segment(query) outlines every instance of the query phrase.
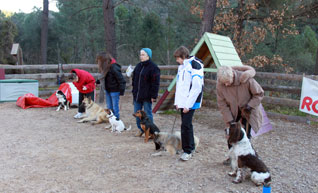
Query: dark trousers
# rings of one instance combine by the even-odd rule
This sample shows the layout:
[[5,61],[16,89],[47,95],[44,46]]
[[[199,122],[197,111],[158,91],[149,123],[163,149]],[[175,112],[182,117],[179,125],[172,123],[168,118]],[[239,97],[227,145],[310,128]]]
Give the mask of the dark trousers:
[[92,97],[91,98],[94,102],[94,91],[92,91],[92,92],[84,94],[85,93],[80,93],[79,91],[79,101],[78,108],[78,112],[83,113],[85,112],[85,107],[81,106],[82,102],[84,98],[84,96],[88,97]]
[[[246,119],[241,116],[241,112],[239,109],[238,114],[236,121],[237,122],[239,122],[240,121],[242,126],[246,132],[248,140],[249,139],[251,139],[251,126],[247,121]],[[228,148],[230,149],[232,147],[228,142]],[[247,130],[248,127],[248,132]]]
[[181,127],[181,132],[182,148],[184,152],[189,154],[193,151],[195,146],[194,141],[194,136],[193,129],[192,120],[195,110],[191,110],[187,113],[183,113],[183,109],[181,109],[181,122],[182,120]]

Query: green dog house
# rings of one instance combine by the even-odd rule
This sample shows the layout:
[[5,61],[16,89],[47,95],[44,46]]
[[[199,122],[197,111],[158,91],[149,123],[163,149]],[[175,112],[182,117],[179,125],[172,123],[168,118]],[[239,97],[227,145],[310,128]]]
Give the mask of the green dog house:
[[4,80],[0,80],[0,102],[15,101],[21,96],[25,95],[23,94],[31,93],[38,97],[39,90],[38,92],[39,85],[38,80],[26,79],[6,79]]

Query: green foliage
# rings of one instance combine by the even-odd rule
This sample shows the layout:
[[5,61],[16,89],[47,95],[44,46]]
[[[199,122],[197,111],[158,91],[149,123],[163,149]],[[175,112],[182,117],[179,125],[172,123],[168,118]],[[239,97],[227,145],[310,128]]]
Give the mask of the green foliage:
[[15,24],[0,11],[0,56],[0,63],[5,64],[15,64],[15,60],[10,54],[14,38],[17,33],[17,30]]
[[24,63],[29,64],[36,63],[40,63],[40,59],[41,55],[40,49],[41,25],[41,11],[39,10],[35,10],[29,14],[21,13],[16,13],[12,16],[12,20],[18,27],[18,34],[15,38],[15,41],[21,45],[23,53]]
[[[56,48],[54,53],[55,63],[59,62],[64,63],[95,63],[95,58],[97,53],[105,49],[103,18],[102,5],[102,1],[92,0],[80,0],[76,1],[62,0],[58,1],[59,12],[54,14],[54,18],[52,18],[52,23],[51,28],[57,36],[56,39],[58,41],[48,45]],[[49,30],[49,36],[50,34],[50,28]]]
[[283,56],[284,62],[294,69],[294,72],[298,73],[302,72],[307,74],[311,74],[315,64],[315,57],[318,46],[318,43],[315,32],[313,32],[309,26],[305,26],[303,33],[295,36],[290,36],[286,38],[281,40],[278,46],[277,51],[273,54],[277,54]]
[[272,112],[282,114],[296,116],[300,116],[304,117],[308,116],[308,114],[303,112],[299,111],[299,109],[295,107],[284,107],[276,105],[268,105],[264,104],[264,109],[269,112]]
[[[203,11],[204,0],[163,0],[157,1],[135,0],[119,4],[115,9],[116,35],[117,50],[118,56],[117,61],[123,65],[139,63],[139,52],[142,47],[148,47],[152,49],[154,62],[160,65],[167,64],[175,64],[173,53],[176,48],[183,45],[191,50],[196,44],[201,25],[200,10]],[[290,19],[296,13],[300,5],[298,1],[294,0],[264,1],[250,0],[259,4],[258,9],[250,12],[243,24],[243,28],[248,32],[253,32],[255,27],[265,28],[267,33],[264,40],[258,43],[254,42],[252,52],[243,56],[241,61],[245,62],[256,56],[265,56],[270,59],[277,55],[283,58],[283,64],[293,68],[296,73],[311,73],[314,65],[318,46],[317,35],[317,20],[310,18],[306,23],[302,20]],[[97,53],[105,50],[105,39],[102,0],[57,0],[58,12],[49,12],[48,63],[95,63],[95,58]],[[31,14],[16,13],[9,17],[0,12],[1,22],[8,20],[15,24],[18,34],[13,30],[10,37],[14,37],[14,41],[20,44],[23,50],[24,62],[28,64],[40,63],[40,50],[41,18],[42,10],[35,9]],[[288,5],[282,23],[273,34],[264,21],[274,9],[281,11],[285,8],[283,4]],[[228,7],[218,7],[217,15],[233,10],[233,14],[239,13],[238,1],[230,0]],[[268,64],[257,70],[273,72],[282,72],[285,67]],[[227,30],[221,29],[215,33],[233,37],[234,22]],[[297,29],[300,33],[295,35],[282,32],[287,29]],[[121,2],[120,0],[113,0],[115,4]],[[249,39],[248,35],[242,39]],[[304,2],[310,5],[311,1]],[[274,23],[280,23],[275,19]],[[297,25],[291,27],[293,23]]]
[[318,41],[316,37],[316,33],[312,30],[310,26],[306,25],[308,26],[305,26],[304,33],[303,32],[304,42],[305,52],[310,52],[313,57],[314,59],[315,57],[318,46]]
[[162,114],[169,115],[174,115],[179,114],[179,111],[173,109],[173,111],[171,108],[170,110],[166,110],[162,112]]

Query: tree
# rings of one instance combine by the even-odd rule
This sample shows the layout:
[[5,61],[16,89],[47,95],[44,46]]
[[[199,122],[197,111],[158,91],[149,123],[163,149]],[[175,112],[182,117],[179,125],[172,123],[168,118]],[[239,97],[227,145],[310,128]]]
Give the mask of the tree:
[[[268,2],[264,1],[260,2],[256,0],[239,0],[236,6],[231,5],[228,0],[218,2],[218,7],[221,9],[215,20],[216,24],[213,30],[216,32],[232,37],[235,47],[243,62],[243,63],[257,67],[262,68],[267,65],[274,66],[283,66],[286,72],[290,72],[292,69],[286,64],[281,56],[276,53],[280,50],[277,49],[281,40],[288,37],[297,35],[300,32],[295,27],[295,23],[289,12],[288,5],[276,7],[268,7]],[[256,54],[255,50],[260,46],[264,47],[268,50],[267,55],[261,54]]]
[[41,34],[41,63],[43,64],[47,64],[47,52],[48,46],[47,48],[48,40],[48,12],[49,14],[48,8],[49,4],[48,0],[43,0],[43,8],[42,17]]
[[316,57],[316,61],[314,71],[314,75],[318,75],[318,49],[317,47]]
[[16,25],[18,29],[18,34],[15,38],[15,42],[19,43],[23,51],[23,60],[25,64],[37,64],[41,63],[41,48],[40,50],[41,44],[41,23],[42,11],[38,9],[36,9],[36,10],[32,12],[27,14],[23,13],[15,13],[11,18],[11,19]]
[[117,58],[116,38],[115,27],[115,22],[114,11],[113,0],[103,0],[103,12],[104,22],[105,36],[106,52],[110,53],[113,57]]
[[206,32],[212,32],[213,27],[214,23],[214,19],[216,11],[216,4],[217,0],[205,0],[204,12],[203,15],[201,27],[200,34],[200,38]]
[[15,64],[15,60],[14,59],[10,54],[10,50],[11,50],[14,38],[15,37],[17,33],[17,29],[14,23],[9,19],[4,16],[0,10],[0,12],[0,56],[0,63],[5,64]]

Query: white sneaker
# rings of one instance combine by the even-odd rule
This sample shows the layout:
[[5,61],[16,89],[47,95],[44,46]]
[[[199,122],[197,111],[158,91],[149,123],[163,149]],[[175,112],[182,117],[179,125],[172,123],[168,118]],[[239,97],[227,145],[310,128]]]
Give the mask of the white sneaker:
[[79,119],[82,118],[83,114],[83,113],[78,112],[74,117],[75,119]]
[[180,158],[182,161],[188,161],[192,156],[192,154],[184,153],[183,153]]

